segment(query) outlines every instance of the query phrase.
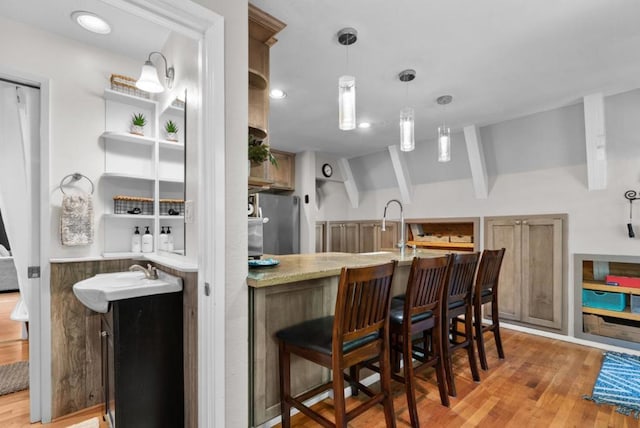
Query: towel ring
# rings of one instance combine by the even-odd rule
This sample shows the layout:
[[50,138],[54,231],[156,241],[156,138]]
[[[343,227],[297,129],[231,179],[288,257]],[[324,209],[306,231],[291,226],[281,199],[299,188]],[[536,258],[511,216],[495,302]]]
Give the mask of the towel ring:
[[76,173],[69,174],[62,178],[59,187],[61,191],[65,196],[67,194],[66,193],[63,188],[65,180],[69,179],[70,178],[69,184],[72,182],[82,180],[80,179],[85,178],[91,185],[91,191],[90,195],[94,193],[94,185],[91,179],[90,179],[86,176],[80,173],[76,172]]

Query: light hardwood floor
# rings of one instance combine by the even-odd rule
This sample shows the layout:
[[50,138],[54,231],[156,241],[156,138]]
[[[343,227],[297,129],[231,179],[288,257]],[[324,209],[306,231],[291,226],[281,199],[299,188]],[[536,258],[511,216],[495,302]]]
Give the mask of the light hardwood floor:
[[[590,395],[602,361],[602,350],[595,349],[502,329],[506,360],[498,360],[493,340],[487,340],[487,351],[490,370],[481,374],[481,383],[472,382],[465,353],[457,351],[454,360],[458,398],[452,398],[450,408],[441,407],[432,371],[425,373],[427,380],[418,382],[418,408],[422,426],[445,427],[598,427],[640,427],[640,421],[617,413],[612,406],[598,405],[583,399],[583,395]],[[29,423],[29,392],[24,391],[0,397],[0,428],[19,428],[34,427],[63,428],[99,415],[102,428],[107,426],[101,419],[102,408],[93,408],[62,418],[46,425]],[[0,364],[28,359],[28,342],[19,340],[0,344]],[[403,386],[392,381],[397,427],[410,426]],[[384,427],[384,418],[381,409],[376,406],[350,423],[349,427],[360,428]],[[300,414],[293,417],[293,427],[318,427]],[[331,412],[331,402],[328,400],[316,406],[327,414]],[[351,398],[347,401],[353,407],[356,399]]]
[[[417,396],[420,423],[422,427],[589,427],[640,427],[640,420],[617,413],[612,406],[599,405],[583,399],[583,395],[590,395],[602,361],[602,350],[507,330],[503,328],[502,333],[506,359],[498,360],[493,339],[487,340],[489,371],[481,371],[481,382],[476,384],[472,380],[465,351],[456,351],[454,367],[458,397],[452,398],[450,408],[441,406],[433,372],[425,371],[426,381],[419,381]],[[397,427],[410,427],[404,386],[396,382],[392,382]],[[350,423],[349,427],[375,428],[386,426],[381,406],[375,406]],[[302,414],[292,417],[292,427],[318,427],[315,423]],[[331,399],[316,406],[331,420]],[[354,406],[356,398],[349,398],[348,405]]]

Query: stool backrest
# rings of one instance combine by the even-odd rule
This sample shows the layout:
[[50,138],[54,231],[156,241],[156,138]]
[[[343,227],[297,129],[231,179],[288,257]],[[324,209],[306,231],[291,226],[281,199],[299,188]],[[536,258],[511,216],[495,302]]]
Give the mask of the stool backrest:
[[452,254],[453,259],[449,277],[447,282],[445,295],[446,301],[449,305],[456,302],[463,301],[467,304],[471,304],[471,294],[475,276],[476,268],[478,264],[479,256],[478,252],[472,253],[462,253]]
[[403,319],[408,320],[414,315],[431,310],[435,316],[439,316],[438,306],[441,298],[441,292],[447,278],[453,258],[449,255],[432,258],[414,258],[412,264],[407,285],[405,296],[405,311]]
[[398,261],[394,261],[384,264],[359,268],[342,268],[337,294],[333,332],[333,349],[334,355],[342,355],[342,343],[355,340],[388,328],[391,287],[394,271]]
[[505,251],[505,248],[497,250],[489,250],[485,249],[483,252],[478,269],[475,286],[475,298],[480,299],[484,290],[491,290],[494,295],[498,292],[499,275]]

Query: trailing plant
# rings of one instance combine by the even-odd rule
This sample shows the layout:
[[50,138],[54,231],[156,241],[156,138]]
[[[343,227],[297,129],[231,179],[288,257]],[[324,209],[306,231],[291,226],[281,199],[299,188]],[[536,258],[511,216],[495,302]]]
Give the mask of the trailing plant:
[[132,115],[132,123],[134,126],[138,126],[143,127],[146,125],[146,119],[143,113],[137,113]]
[[253,135],[249,134],[248,139],[248,159],[253,163],[261,163],[267,160],[273,165],[278,168],[277,159],[273,155],[270,150],[270,146],[262,141],[257,139]]
[[168,120],[165,124],[165,131],[168,133],[177,133],[179,128],[178,127],[176,123],[171,120]]

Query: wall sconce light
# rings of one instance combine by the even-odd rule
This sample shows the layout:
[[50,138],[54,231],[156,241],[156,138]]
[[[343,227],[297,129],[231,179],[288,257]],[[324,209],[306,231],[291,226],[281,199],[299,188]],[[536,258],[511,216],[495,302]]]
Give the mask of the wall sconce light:
[[[450,128],[446,127],[443,113],[443,122],[442,126],[438,127],[438,162],[449,162],[451,159],[451,143]],[[452,96],[448,95],[444,95],[437,98],[437,103],[443,107],[452,102]]]
[[148,58],[142,68],[140,77],[136,83],[136,88],[152,93],[158,93],[163,92],[165,88],[158,78],[158,71],[154,64],[151,61],[151,56],[155,54],[160,56],[164,60],[166,87],[171,90],[175,74],[175,71],[173,67],[168,67],[168,63],[165,56],[159,52],[155,51],[150,53]]
[[[356,82],[354,76],[344,75],[339,78],[339,130],[352,130],[356,128]],[[347,69],[348,67],[348,46],[354,44],[357,40],[357,31],[353,28],[344,28],[338,32],[338,42],[342,45],[347,46]]]
[[[400,112],[400,150],[406,152],[413,151],[415,147],[414,126],[414,109],[410,107],[403,107]],[[407,82],[407,98],[408,96],[408,83],[416,78],[416,71],[410,68],[399,73],[398,77],[401,82]]]

